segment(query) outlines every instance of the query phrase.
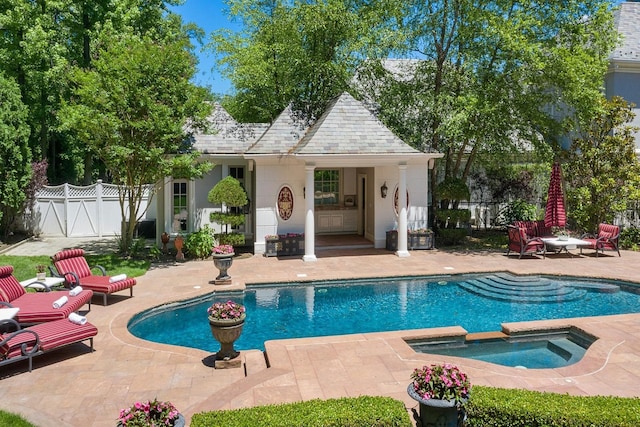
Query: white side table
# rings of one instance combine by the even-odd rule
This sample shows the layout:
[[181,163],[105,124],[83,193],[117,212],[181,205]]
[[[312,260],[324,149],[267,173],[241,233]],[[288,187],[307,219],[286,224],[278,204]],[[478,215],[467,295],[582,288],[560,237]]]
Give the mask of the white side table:
[[0,308],[0,320],[13,319],[20,309],[19,307],[14,307],[16,308]]
[[[39,282],[43,283],[48,287],[55,286],[64,283],[65,279],[57,277],[47,277],[43,280],[39,280],[36,278],[31,278],[20,282],[21,286],[26,287],[30,285],[35,282]],[[44,290],[46,287],[38,283],[37,283],[29,287],[38,290]]]

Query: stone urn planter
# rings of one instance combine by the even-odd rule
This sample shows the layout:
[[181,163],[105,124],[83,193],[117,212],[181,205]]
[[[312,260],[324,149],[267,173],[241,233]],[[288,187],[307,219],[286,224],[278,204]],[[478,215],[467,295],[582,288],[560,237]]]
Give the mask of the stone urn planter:
[[414,390],[413,384],[409,384],[407,391],[410,397],[419,402],[419,420],[422,426],[457,427],[462,427],[465,425],[466,413],[463,406],[459,404],[454,400],[428,399],[422,399]]
[[463,427],[466,423],[466,412],[463,405],[468,401],[471,389],[471,384],[466,374],[453,365],[446,363],[438,365],[434,364],[415,369],[411,375],[412,382],[408,385],[407,390],[410,397],[419,403],[419,414],[414,415],[418,426]]
[[246,317],[245,306],[230,300],[226,302],[217,302],[211,305],[207,310],[210,328],[213,336],[220,344],[220,350],[216,352],[215,361],[215,368],[221,368],[240,367],[239,352],[235,350],[234,345],[235,341],[240,337]]
[[215,266],[219,271],[219,273],[215,280],[214,284],[227,284],[231,283],[231,276],[227,273],[228,269],[232,266],[234,253],[218,254],[212,254],[213,261]]

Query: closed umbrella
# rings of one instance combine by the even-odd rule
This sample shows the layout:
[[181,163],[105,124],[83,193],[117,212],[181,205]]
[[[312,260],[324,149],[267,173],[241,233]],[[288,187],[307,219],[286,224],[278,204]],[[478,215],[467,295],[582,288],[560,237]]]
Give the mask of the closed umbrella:
[[546,227],[564,227],[566,224],[566,214],[564,202],[564,197],[562,187],[562,177],[560,164],[558,162],[554,162],[552,169],[548,192],[547,205],[546,203],[544,222]]

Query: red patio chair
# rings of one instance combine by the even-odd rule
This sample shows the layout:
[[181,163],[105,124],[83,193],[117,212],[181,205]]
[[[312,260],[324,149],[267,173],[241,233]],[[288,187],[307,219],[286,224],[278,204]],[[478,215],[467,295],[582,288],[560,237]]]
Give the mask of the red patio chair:
[[33,358],[48,352],[71,344],[89,340],[89,347],[93,352],[93,338],[98,332],[97,328],[89,322],[82,324],[72,323],[68,318],[40,324],[23,329],[12,319],[0,321],[0,325],[5,329],[8,325],[17,331],[0,333],[0,366],[28,359],[28,369],[31,373],[33,366]]
[[100,274],[94,274],[88,264],[84,256],[85,252],[81,249],[69,249],[57,253],[51,258],[58,275],[65,278],[65,283],[72,288],[79,284],[84,289],[88,289],[94,292],[103,294],[103,304],[107,306],[107,295],[127,289],[130,289],[130,296],[133,297],[133,286],[136,285],[136,280],[132,278],[127,278],[117,281],[111,281],[111,277],[106,274],[104,267],[98,265],[92,268],[100,270]]
[[519,253],[519,258],[526,254],[537,254],[542,252],[544,259],[546,256],[546,251],[544,242],[539,237],[529,238],[527,236],[527,232],[525,228],[518,227],[511,225],[507,226],[509,241],[507,255],[512,251]]
[[[70,313],[78,311],[84,304],[89,304],[89,310],[93,293],[91,290],[84,290],[75,296],[71,296],[67,291],[61,292],[57,291],[28,293],[12,274],[14,270],[12,266],[0,266],[0,307],[18,307],[19,311],[16,315],[16,319],[20,324],[25,325],[47,322],[67,318]],[[59,308],[53,308],[53,303],[63,295],[67,296],[68,300],[66,304]]]
[[[620,226],[602,223],[599,226],[597,235],[589,234],[585,234],[580,239],[590,243],[590,245],[583,247],[588,248],[595,249],[597,258],[599,252],[604,253],[604,250],[616,251],[620,257],[619,244]],[[581,254],[582,252],[582,246],[581,248]]]

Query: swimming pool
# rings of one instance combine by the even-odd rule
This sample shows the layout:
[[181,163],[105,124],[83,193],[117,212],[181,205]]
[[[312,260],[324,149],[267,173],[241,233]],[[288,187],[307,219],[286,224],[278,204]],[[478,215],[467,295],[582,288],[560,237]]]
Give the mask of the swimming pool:
[[150,341],[196,348],[213,352],[220,348],[212,337],[206,317],[206,309],[212,302],[230,299],[246,305],[247,317],[242,335],[235,345],[237,350],[264,349],[264,342],[268,340],[438,327],[459,325],[471,333],[500,330],[502,323],[509,322],[633,313],[640,311],[640,287],[634,284],[610,281],[539,276],[515,276],[504,272],[480,275],[459,275],[321,282],[248,286],[245,292],[227,293],[214,293],[188,301],[163,305],[138,314],[129,321],[128,328],[133,335]]

